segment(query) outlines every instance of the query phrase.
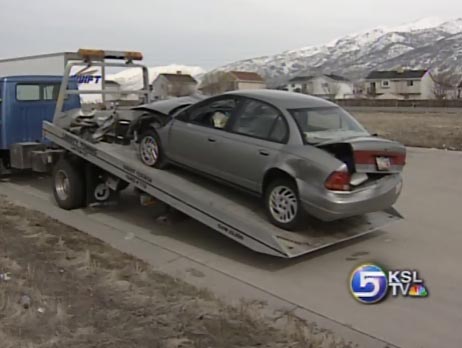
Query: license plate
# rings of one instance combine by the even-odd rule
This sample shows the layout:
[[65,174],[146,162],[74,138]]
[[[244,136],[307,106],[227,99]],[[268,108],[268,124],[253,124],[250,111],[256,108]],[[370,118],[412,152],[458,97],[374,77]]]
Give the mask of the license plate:
[[376,161],[377,169],[382,171],[389,170],[390,170],[391,165],[390,158],[386,157],[376,157]]

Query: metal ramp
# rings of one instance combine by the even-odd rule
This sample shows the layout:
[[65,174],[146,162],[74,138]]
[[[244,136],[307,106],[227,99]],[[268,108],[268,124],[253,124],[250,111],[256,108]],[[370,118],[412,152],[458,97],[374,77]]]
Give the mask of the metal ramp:
[[159,170],[147,167],[138,160],[133,147],[106,143],[90,143],[46,121],[43,128],[45,137],[56,144],[116,176],[134,185],[138,188],[254,251],[285,258],[292,258],[370,233],[392,222],[403,218],[394,209],[371,213],[361,216],[334,222],[307,221],[307,227],[304,231],[291,232],[280,229],[269,222],[264,214],[259,199],[179,169]]

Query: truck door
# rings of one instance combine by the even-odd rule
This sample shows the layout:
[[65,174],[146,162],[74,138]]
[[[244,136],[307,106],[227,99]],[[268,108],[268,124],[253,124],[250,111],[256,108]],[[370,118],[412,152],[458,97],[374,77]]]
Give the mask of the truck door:
[[[43,121],[52,121],[60,88],[60,82],[57,78],[49,82],[18,82],[16,85],[15,102],[11,112],[16,124],[16,128],[14,139],[11,139],[10,144],[17,142],[44,142],[42,131]],[[81,106],[77,96],[72,96],[65,99],[64,110]]]
[[50,83],[31,83],[18,83],[16,86],[16,101],[13,113],[15,118],[20,118],[24,120],[21,133],[21,141],[25,142],[29,141],[34,142],[41,142],[42,138],[42,124],[44,120],[48,120],[53,115],[55,103],[53,99],[53,92],[55,89],[59,89],[59,85]]
[[[43,121],[52,121],[56,105],[56,101],[58,96],[61,82],[61,77],[53,76],[36,78],[32,77],[22,77],[10,79],[7,84],[7,91],[4,91],[6,102],[4,110],[4,120],[3,131],[4,137],[2,147],[7,150],[12,144],[22,142],[44,142],[42,134],[42,129]],[[78,95],[73,95],[66,98],[64,105],[64,111],[72,108],[76,108],[80,107],[80,99]],[[69,86],[72,90],[77,88],[76,82],[72,81]]]

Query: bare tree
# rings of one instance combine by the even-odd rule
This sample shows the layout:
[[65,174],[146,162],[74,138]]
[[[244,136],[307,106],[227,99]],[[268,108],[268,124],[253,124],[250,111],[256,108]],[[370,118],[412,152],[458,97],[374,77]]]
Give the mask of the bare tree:
[[173,83],[169,88],[168,94],[171,96],[178,97],[186,96],[194,94],[195,90],[195,84],[189,83]]
[[311,80],[304,82],[302,86],[301,93],[312,95],[314,94],[314,85],[312,80]]
[[363,81],[355,81],[353,84],[353,95],[355,99],[356,99],[360,98],[364,96],[364,89],[367,89],[367,87]]
[[451,94],[455,94],[457,88],[454,84],[452,80],[451,74],[438,72],[434,72],[430,75],[433,81],[433,92],[437,100],[442,100],[451,98]]
[[371,82],[366,85],[366,93],[369,98],[375,99],[377,96],[377,83],[379,82]]
[[334,100],[339,92],[340,90],[340,85],[337,81],[328,79],[328,80],[323,79],[321,85],[322,90],[324,95],[328,96],[329,99]]
[[327,88],[329,96],[330,99],[335,100],[341,89],[341,88],[340,84],[336,81],[333,81],[328,83],[328,87]]
[[229,74],[224,71],[217,71],[211,72],[203,76],[199,89],[204,93],[209,95],[213,95],[220,94],[226,91],[233,90],[234,88],[232,81]]

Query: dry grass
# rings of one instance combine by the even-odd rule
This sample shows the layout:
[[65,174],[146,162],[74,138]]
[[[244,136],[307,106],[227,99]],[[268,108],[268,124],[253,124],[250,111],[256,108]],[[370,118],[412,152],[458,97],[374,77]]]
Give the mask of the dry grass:
[[411,146],[455,150],[462,150],[462,115],[455,113],[403,113],[381,112],[353,112],[354,116],[372,133],[377,133],[381,136],[398,141],[407,146]]
[[[110,247],[102,242],[51,219],[39,213],[16,206],[6,201],[0,195],[0,273],[9,272],[12,279],[0,282],[0,347],[5,348],[98,347],[164,347],[168,348],[209,347],[314,347],[350,347],[332,334],[287,313],[272,321],[261,314],[265,304],[260,302],[242,302],[240,306],[234,307],[223,304],[211,294],[167,275],[155,272],[145,263]],[[30,299],[30,306],[26,309],[20,301],[25,296]]]

